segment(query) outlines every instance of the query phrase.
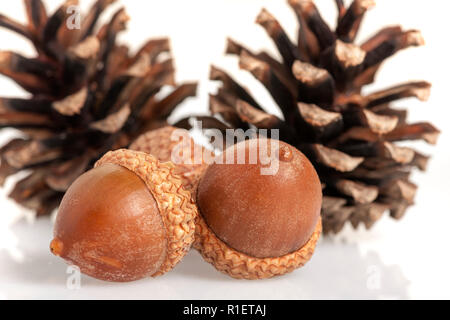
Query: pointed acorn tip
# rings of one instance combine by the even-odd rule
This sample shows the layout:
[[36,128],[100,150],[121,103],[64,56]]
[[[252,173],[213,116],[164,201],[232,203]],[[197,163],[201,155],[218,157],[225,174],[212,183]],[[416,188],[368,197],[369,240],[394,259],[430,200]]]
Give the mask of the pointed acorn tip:
[[56,238],[52,240],[50,244],[50,250],[53,254],[57,256],[61,256],[63,250],[64,244],[63,246],[63,242]]

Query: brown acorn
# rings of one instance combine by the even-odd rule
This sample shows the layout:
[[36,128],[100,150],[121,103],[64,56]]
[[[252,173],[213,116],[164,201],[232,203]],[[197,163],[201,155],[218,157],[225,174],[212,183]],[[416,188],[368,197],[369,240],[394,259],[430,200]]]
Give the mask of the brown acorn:
[[102,280],[123,282],[137,280],[145,277],[162,275],[173,268],[187,252],[194,240],[195,220],[197,216],[197,210],[188,191],[183,188],[180,176],[176,175],[174,165],[169,162],[162,163],[152,156],[146,153],[122,149],[109,152],[96,163],[95,168],[80,176],[69,188],[63,199],[58,213],[54,230],[54,238],[50,246],[52,253],[61,257],[69,263],[77,265],[83,273]]
[[[223,154],[217,157],[215,163],[210,165],[199,182],[196,197],[199,213],[194,247],[199,250],[203,257],[217,269],[235,278],[254,279],[268,278],[290,272],[303,265],[311,258],[321,231],[320,211],[322,200],[321,185],[317,174],[309,160],[298,150],[284,142],[267,139],[254,139],[241,142],[225,150]],[[270,146],[271,155],[279,154],[277,158],[270,158],[278,162],[278,169],[267,175],[261,173],[267,163],[258,152],[265,142]],[[245,154],[245,163],[239,165],[238,154]],[[253,154],[258,154],[257,161],[251,161]]]

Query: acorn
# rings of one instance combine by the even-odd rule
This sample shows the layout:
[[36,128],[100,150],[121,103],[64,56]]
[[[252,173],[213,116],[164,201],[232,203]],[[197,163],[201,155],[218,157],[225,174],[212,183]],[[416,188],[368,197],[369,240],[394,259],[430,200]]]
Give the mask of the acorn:
[[166,126],[161,128],[147,132],[138,137],[131,145],[128,149],[148,153],[152,155],[162,162],[170,161],[175,164],[175,173],[181,176],[182,182],[186,190],[191,191],[194,195],[196,187],[201,176],[206,169],[210,160],[215,157],[212,152],[200,145],[196,144],[190,136],[189,131],[184,129],[178,128],[171,126]]
[[[298,150],[289,144],[276,140],[258,138],[241,142],[226,149],[222,155],[216,157],[214,163],[209,166],[200,180],[196,195],[196,200],[199,213],[197,224],[194,247],[199,251],[206,261],[210,262],[216,269],[235,278],[252,279],[262,279],[284,274],[302,266],[311,258],[321,232],[321,221],[320,214],[322,199],[322,189],[317,173],[308,159]],[[265,157],[264,149],[269,151]]]
[[102,280],[122,282],[137,280],[145,277],[162,275],[172,269],[189,250],[194,240],[195,220],[197,216],[197,209],[191,198],[191,194],[182,187],[181,177],[175,173],[175,166],[169,162],[163,163],[147,153],[121,149],[109,152],[98,161],[93,169],[79,177],[69,188],[62,201],[56,220],[53,239],[50,245],[52,253],[79,267],[82,273]]

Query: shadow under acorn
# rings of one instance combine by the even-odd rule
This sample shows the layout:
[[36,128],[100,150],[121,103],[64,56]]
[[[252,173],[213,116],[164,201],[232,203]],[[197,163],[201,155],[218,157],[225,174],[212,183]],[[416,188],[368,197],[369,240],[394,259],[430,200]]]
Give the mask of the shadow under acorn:
[[[153,279],[145,279],[135,282],[118,284],[101,281],[85,276],[81,277],[82,289],[78,294],[84,297],[83,290],[91,288],[110,288],[101,296],[115,298],[119,295],[128,298],[125,292],[119,293],[114,291],[114,287],[134,286],[141,292],[158,288],[161,298],[187,295],[192,298],[197,298],[191,288],[183,288],[182,282],[186,281],[186,285],[192,282],[207,287],[208,292],[200,298],[222,298],[232,294],[227,298],[281,299],[407,299],[409,283],[399,265],[385,265],[377,252],[370,251],[363,255],[356,244],[332,241],[325,238],[320,243],[311,261],[302,268],[284,276],[259,281],[235,280],[216,271],[211,265],[203,261],[198,252],[190,252],[179,265],[167,275]],[[13,296],[27,297],[27,285],[54,286],[60,290],[65,290],[68,277],[66,264],[61,260],[51,255],[48,248],[52,232],[52,225],[48,219],[39,219],[33,226],[22,220],[11,227],[11,232],[17,237],[18,242],[14,249],[20,252],[21,259],[4,249],[0,249],[0,273],[7,278],[7,285],[0,290],[14,291]],[[170,285],[174,281],[179,284],[175,291]],[[42,294],[52,296],[52,292]],[[41,232],[36,232],[36,228],[42,229]],[[46,238],[43,234],[49,234]]]
[[335,242],[326,238],[318,245],[317,250],[310,263],[303,268],[304,278],[301,282],[303,290],[314,296],[326,299],[409,299],[408,288],[411,282],[405,276],[399,265],[385,265],[380,256],[376,251],[369,251],[363,255],[357,244],[350,244],[343,242]]

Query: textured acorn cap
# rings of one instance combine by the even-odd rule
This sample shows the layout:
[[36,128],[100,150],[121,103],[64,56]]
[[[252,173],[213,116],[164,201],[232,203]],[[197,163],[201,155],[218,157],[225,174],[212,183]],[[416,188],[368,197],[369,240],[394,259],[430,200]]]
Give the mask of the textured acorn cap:
[[314,252],[316,244],[320,236],[322,227],[320,218],[313,233],[308,242],[301,248],[293,252],[280,257],[266,258],[255,258],[240,252],[230,247],[216,236],[213,231],[209,228],[201,215],[199,215],[197,221],[194,248],[198,250],[206,261],[212,264],[218,270],[236,279],[245,279],[252,280],[269,278],[291,272],[300,267],[310,260]]
[[106,154],[96,163],[95,168],[108,163],[119,165],[133,172],[143,180],[156,201],[166,231],[167,245],[167,251],[165,260],[157,272],[152,275],[153,277],[164,274],[172,269],[186,254],[190,248],[194,240],[195,224],[195,220],[198,215],[196,207],[192,200],[190,193],[183,188],[180,176],[175,173],[175,166],[169,162],[162,163],[153,156],[147,153],[129,150],[121,149],[115,151],[111,151]]
[[194,193],[199,180],[207,167],[207,157],[213,157],[213,153],[205,148],[195,143],[187,130],[169,126],[150,131],[138,137],[128,149],[148,153],[152,155],[162,162],[172,161],[175,165],[175,173],[181,176],[183,185],[185,189]]

